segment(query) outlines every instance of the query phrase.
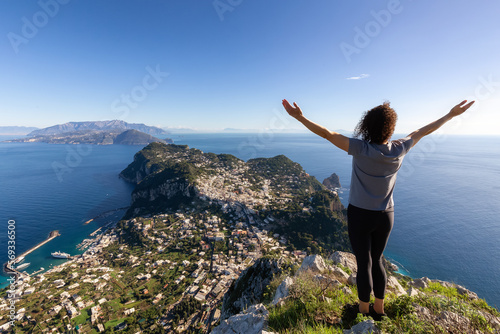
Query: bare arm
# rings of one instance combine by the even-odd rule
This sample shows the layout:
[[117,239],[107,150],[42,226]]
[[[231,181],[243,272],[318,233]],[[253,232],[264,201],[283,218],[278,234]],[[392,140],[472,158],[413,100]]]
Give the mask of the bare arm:
[[289,102],[285,99],[281,102],[289,115],[293,117],[303,124],[307,128],[312,132],[326,139],[339,148],[347,152],[349,148],[349,138],[340,134],[336,132],[331,131],[324,127],[311,121],[304,116],[303,115],[301,110],[294,101],[294,106],[291,106]]
[[464,100],[452,108],[449,113],[437,120],[415,131],[407,136],[413,139],[413,146],[422,138],[427,135],[435,131],[447,122],[455,117],[460,115],[466,111],[475,101],[472,101],[466,104],[467,100]]

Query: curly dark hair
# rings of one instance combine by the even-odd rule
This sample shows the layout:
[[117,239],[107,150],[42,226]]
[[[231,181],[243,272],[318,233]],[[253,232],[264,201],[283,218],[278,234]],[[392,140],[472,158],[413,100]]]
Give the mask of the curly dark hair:
[[381,144],[390,139],[394,131],[397,119],[397,114],[394,109],[390,107],[390,102],[385,102],[381,105],[377,106],[366,112],[364,114],[354,131],[354,136],[359,137],[369,142],[377,144]]

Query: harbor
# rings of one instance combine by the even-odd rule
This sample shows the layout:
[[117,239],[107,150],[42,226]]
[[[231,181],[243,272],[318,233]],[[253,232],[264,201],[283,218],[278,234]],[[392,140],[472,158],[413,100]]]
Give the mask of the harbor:
[[[77,249],[81,251],[89,247],[94,243],[100,240],[100,236],[98,236],[99,233],[105,231],[116,224],[117,223],[113,221],[109,223],[96,229],[96,230],[89,234],[90,235],[88,236],[92,238],[88,238],[85,239],[76,246]],[[115,211],[120,210],[118,209],[116,210],[112,210]]]
[[[59,230],[55,230],[50,232],[48,238],[45,240],[32,247],[17,257],[14,261],[15,263],[16,261],[20,262],[19,260],[32,252],[37,249],[49,242],[58,236],[60,236]],[[4,265],[4,271],[7,273],[12,273],[20,276],[25,275],[16,269],[11,267],[11,265],[7,261]]]
[[[55,238],[61,235],[58,230],[54,230],[49,233],[48,238],[43,241],[30,248],[15,258],[14,260],[6,262],[3,266],[4,272],[11,275],[15,275],[21,277],[35,275],[45,270],[41,268],[29,275],[25,270],[32,263],[23,263],[26,256],[41,247]],[[106,230],[116,224],[116,221],[112,221],[98,228],[88,235],[89,237],[80,242],[76,247],[78,250],[82,251],[92,246],[95,242],[100,240],[100,235]],[[85,222],[84,225],[87,225],[95,220],[95,219],[107,217],[121,210],[127,209],[127,207],[120,207],[120,208],[107,211]],[[63,259],[70,259],[75,257],[65,253],[65,257],[59,256],[55,256],[51,253],[52,257]]]

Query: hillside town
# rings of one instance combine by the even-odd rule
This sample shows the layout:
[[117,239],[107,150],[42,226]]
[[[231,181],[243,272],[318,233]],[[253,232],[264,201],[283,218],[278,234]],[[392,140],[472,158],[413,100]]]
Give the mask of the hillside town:
[[[301,251],[290,252],[285,250],[286,240],[266,228],[272,217],[261,219],[240,203],[224,203],[219,215],[191,210],[147,217],[139,217],[120,222],[117,226],[95,237],[83,254],[74,257],[65,263],[35,276],[24,275],[18,278],[17,287],[14,293],[19,308],[14,319],[17,332],[28,332],[34,328],[43,333],[62,333],[73,329],[83,333],[104,332],[110,328],[119,330],[142,320],[150,322],[149,328],[181,333],[194,328],[205,332],[219,321],[222,298],[235,279],[259,257],[270,252],[280,252],[284,256],[297,259],[305,257],[306,253]],[[193,299],[199,303],[199,308],[184,318],[178,319],[175,315],[176,306]],[[0,308],[1,329],[5,332],[12,330],[8,316],[9,304],[4,292]],[[159,316],[153,321],[145,315],[149,309],[154,309]],[[213,196],[221,195],[220,189],[214,188],[210,191]],[[128,289],[130,297],[122,295]]]

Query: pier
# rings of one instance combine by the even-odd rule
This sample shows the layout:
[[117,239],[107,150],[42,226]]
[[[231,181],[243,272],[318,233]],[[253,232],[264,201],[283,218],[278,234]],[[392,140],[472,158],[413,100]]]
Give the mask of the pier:
[[94,218],[93,218],[89,220],[84,223],[84,225],[88,224],[94,220]]
[[89,236],[93,236],[92,237],[96,235],[102,228],[103,227],[99,227],[98,229],[91,233],[90,234]]
[[[25,256],[52,240],[58,236],[60,236],[59,230],[55,230],[50,232],[48,238],[21,254],[14,259],[14,261],[23,256]],[[11,267],[7,261],[4,265],[4,271],[7,273],[13,273],[17,275],[25,275],[15,269],[11,268]]]
[[28,255],[30,253],[47,243],[49,242],[58,236],[60,236],[60,235],[59,231],[55,230],[49,233],[49,237],[45,240],[41,242],[33,247],[29,249],[20,255],[19,257]]
[[43,272],[45,270],[42,266],[40,269],[28,275],[30,276],[34,276],[41,272]]
[[90,219],[83,223],[83,225],[86,225],[93,221],[97,219],[106,217],[112,214],[121,210],[124,210],[129,208],[129,206],[125,207],[123,207],[114,209],[101,213],[93,218]]

